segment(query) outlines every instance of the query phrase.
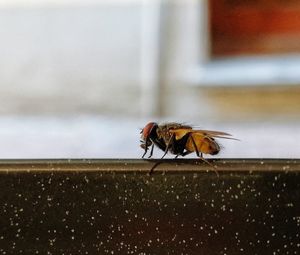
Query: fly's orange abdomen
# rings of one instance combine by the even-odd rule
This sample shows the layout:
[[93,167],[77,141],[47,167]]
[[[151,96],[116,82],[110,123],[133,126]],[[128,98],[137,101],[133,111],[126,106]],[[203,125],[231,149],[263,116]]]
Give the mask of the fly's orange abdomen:
[[194,152],[198,151],[200,153],[215,155],[216,154],[220,151],[220,147],[216,141],[212,138],[206,135],[197,133],[190,133],[189,137],[187,140],[186,147],[185,145],[186,150],[191,151],[189,152]]

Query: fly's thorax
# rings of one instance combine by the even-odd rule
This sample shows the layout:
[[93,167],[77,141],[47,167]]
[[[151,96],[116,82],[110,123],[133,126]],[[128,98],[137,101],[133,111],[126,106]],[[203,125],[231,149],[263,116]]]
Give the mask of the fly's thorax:
[[170,129],[168,125],[162,125],[158,127],[156,131],[157,133],[157,135],[159,139],[163,139],[166,143],[167,142],[171,139],[172,134],[169,131]]
[[178,129],[182,127],[182,125],[178,123],[166,123],[168,124],[159,125],[157,129],[157,133],[158,137],[162,139],[166,142],[170,141],[171,138],[173,134],[170,130]]

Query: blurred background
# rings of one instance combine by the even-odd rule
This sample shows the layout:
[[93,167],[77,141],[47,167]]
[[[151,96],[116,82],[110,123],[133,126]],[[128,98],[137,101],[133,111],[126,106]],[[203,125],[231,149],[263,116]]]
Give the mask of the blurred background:
[[[280,158],[299,157],[300,153],[300,57],[300,0],[152,0],[0,0],[0,158],[138,158],[143,154],[139,144],[140,129],[149,121],[174,121],[188,123],[202,128],[229,132],[242,141],[221,141],[224,148],[219,157],[265,157]],[[155,157],[163,154],[157,151]]]

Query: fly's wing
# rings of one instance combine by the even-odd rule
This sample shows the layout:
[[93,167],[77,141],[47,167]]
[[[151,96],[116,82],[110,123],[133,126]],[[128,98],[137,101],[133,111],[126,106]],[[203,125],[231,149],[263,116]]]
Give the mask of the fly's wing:
[[175,129],[171,129],[169,132],[173,133],[175,135],[175,139],[178,140],[182,138],[186,135],[190,133],[196,133],[200,135],[216,138],[220,138],[238,140],[236,139],[231,137],[232,135],[228,133],[220,131],[204,130],[195,130],[191,128],[177,128]]
[[235,140],[239,140],[230,136],[232,136],[232,135],[228,133],[220,131],[204,130],[190,130],[191,133],[195,133],[210,137],[217,138],[230,139]]

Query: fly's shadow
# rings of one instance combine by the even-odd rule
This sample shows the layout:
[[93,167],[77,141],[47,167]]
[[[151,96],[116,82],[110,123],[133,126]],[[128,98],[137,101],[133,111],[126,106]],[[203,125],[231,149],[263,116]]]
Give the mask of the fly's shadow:
[[153,165],[148,173],[150,175],[152,175],[155,169],[156,168],[161,164],[163,163],[162,159],[161,161],[158,161],[153,164],[155,165]]
[[[160,165],[164,163],[166,163],[171,162],[168,160],[164,160],[160,159],[162,160],[155,160],[155,162],[152,161],[154,160],[146,160],[154,163],[152,167],[150,169],[148,173],[148,175],[152,175],[153,174],[155,169]],[[212,164],[212,163],[203,158],[200,158],[201,161],[211,167],[218,177],[219,177],[219,174],[217,170],[217,166]],[[177,164],[182,164],[187,163],[186,160],[178,159],[179,160],[175,159],[175,160],[173,159],[172,161],[176,161]],[[197,160],[193,160],[191,161],[195,164],[198,164],[199,161]]]

